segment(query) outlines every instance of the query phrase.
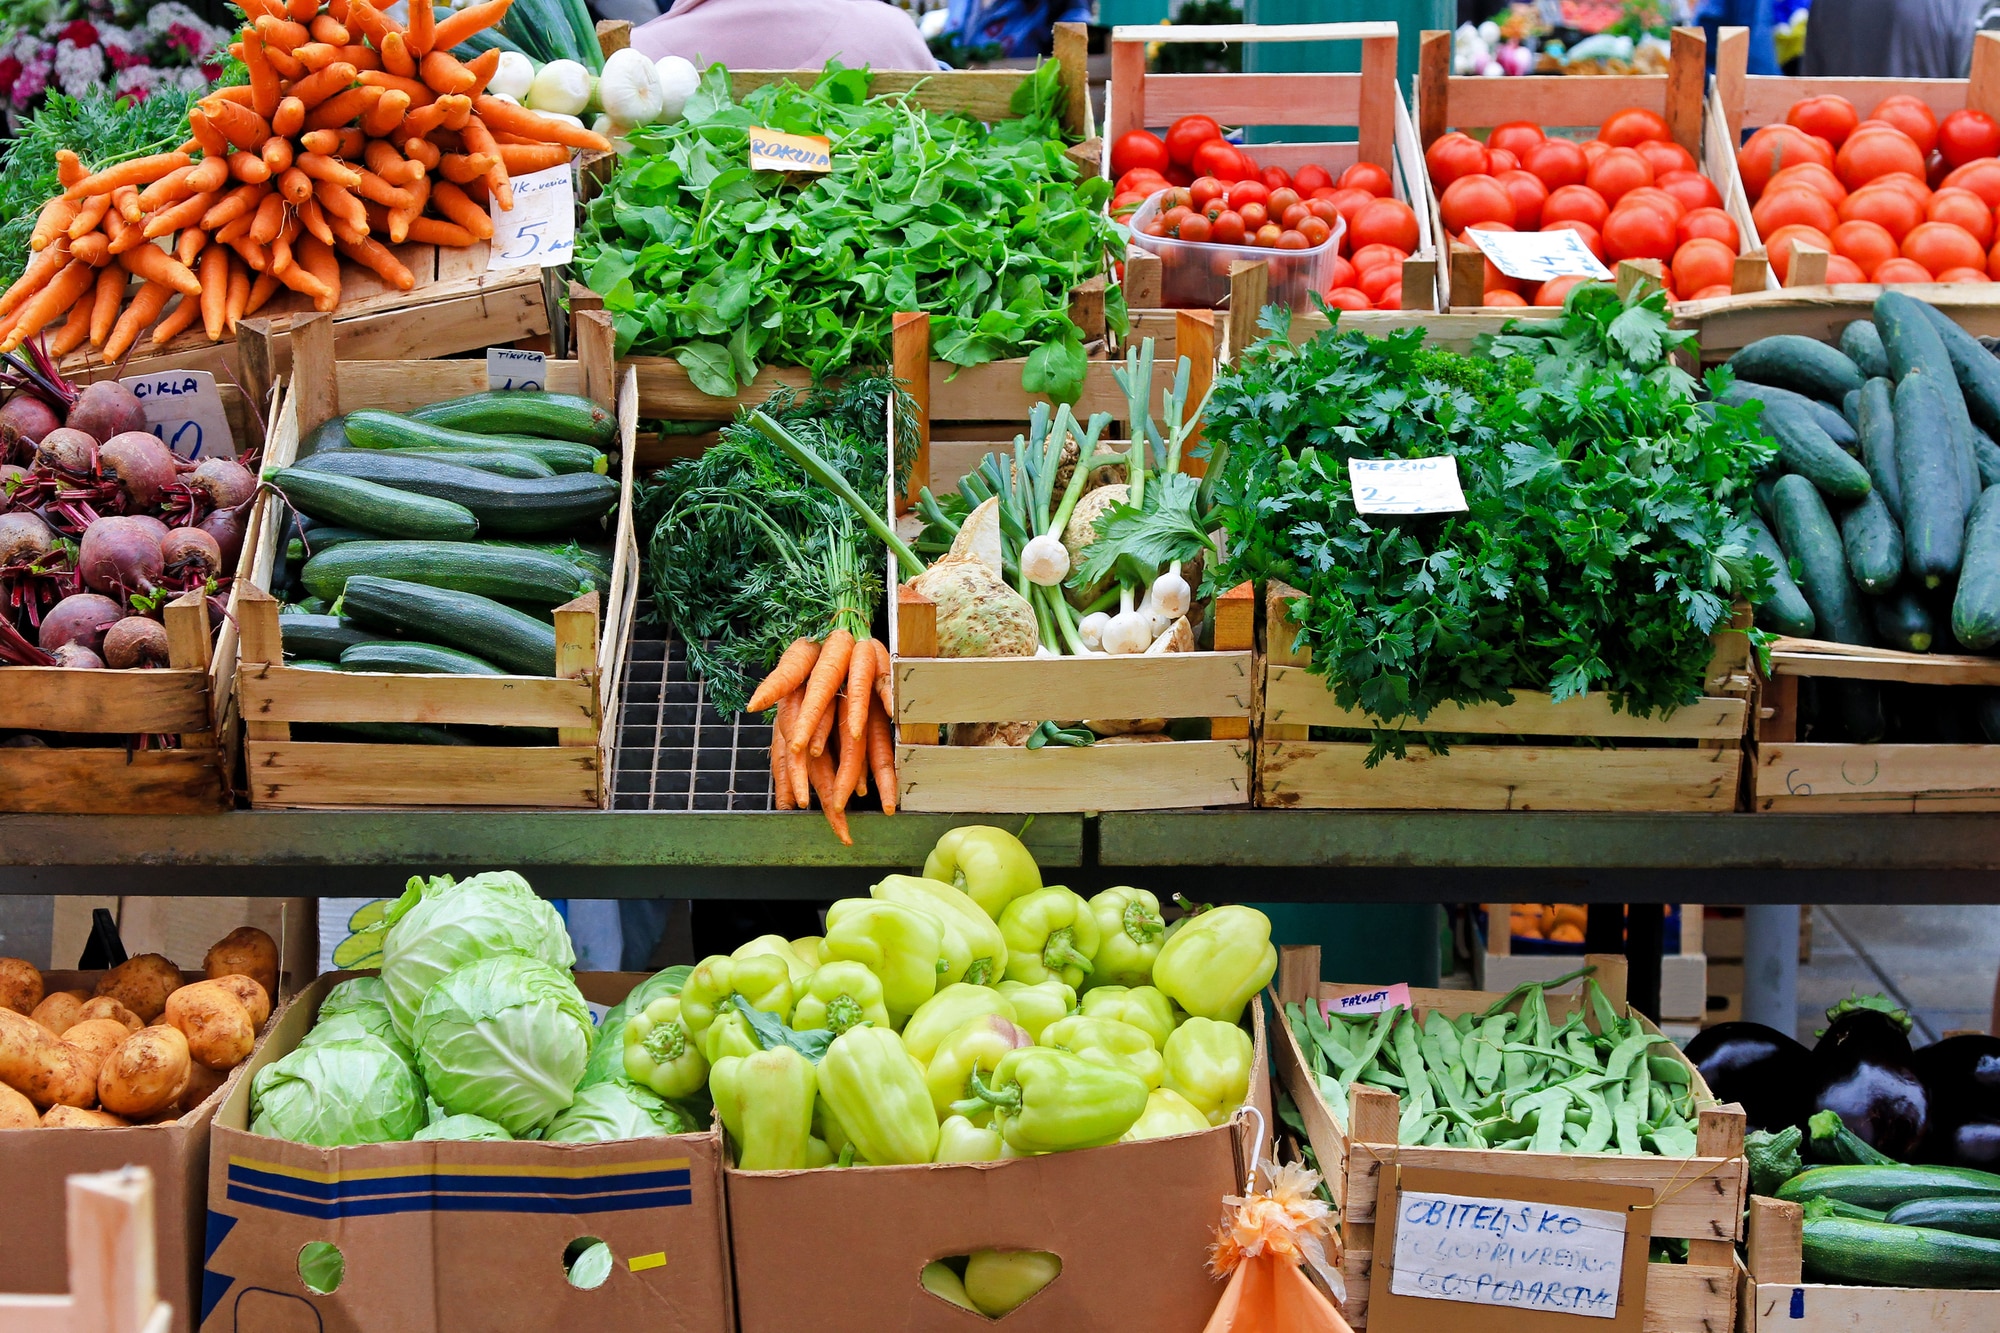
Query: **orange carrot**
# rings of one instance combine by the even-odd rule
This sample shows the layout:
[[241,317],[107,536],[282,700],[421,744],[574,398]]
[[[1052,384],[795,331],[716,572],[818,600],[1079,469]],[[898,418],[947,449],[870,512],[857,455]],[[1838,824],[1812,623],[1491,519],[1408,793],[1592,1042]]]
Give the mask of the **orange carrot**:
[[270,244],[267,271],[282,279],[284,273],[295,261],[291,242],[300,234],[295,220],[290,218]]
[[267,187],[261,184],[243,184],[230,191],[203,213],[199,225],[204,229],[212,231],[225,226],[247,215],[253,215],[267,192]]
[[30,250],[39,251],[50,245],[59,237],[66,235],[69,226],[74,220],[81,206],[75,199],[59,197],[43,205],[30,238]]
[[81,202],[76,215],[67,229],[67,233],[72,240],[79,239],[98,228],[110,206],[110,195],[106,193],[88,197]]
[[362,118],[361,125],[364,134],[374,139],[386,139],[393,135],[402,123],[410,108],[410,100],[407,94],[399,89],[386,90]]
[[487,128],[525,135],[546,142],[561,143],[576,148],[610,152],[611,144],[602,136],[577,126],[532,112],[489,95],[483,95],[474,102],[474,109]]
[[317,181],[328,182],[351,189],[360,185],[362,180],[361,174],[337,158],[314,152],[309,152],[297,155],[294,165],[307,176]]
[[378,70],[382,69],[382,62],[378,51],[371,46],[354,44],[340,48],[340,58],[355,66],[359,71]]
[[[876,672],[876,658],[881,646],[871,637],[865,636],[855,642],[846,674],[845,693],[850,699],[865,700],[871,690]],[[851,745],[857,750],[865,748],[866,708],[856,707],[844,718],[846,735],[843,741],[843,747]]]
[[836,706],[839,697],[835,696],[821,715],[813,730],[809,743],[811,754],[816,755],[824,754],[831,735],[836,718]]
[[138,204],[138,191],[136,187],[128,185],[113,191],[110,195],[113,209],[126,223],[137,223],[142,219],[144,210]]
[[[438,147],[422,137],[405,137],[401,146],[404,153],[409,159],[421,166],[428,172],[437,169],[441,162],[442,152]],[[407,134],[409,123],[407,117],[403,128]]]
[[180,167],[189,165],[192,160],[187,153],[176,151],[129,160],[84,177],[65,189],[64,198],[80,199],[99,193],[107,193],[123,185],[139,185],[150,184]]
[[324,11],[336,21],[342,24],[351,26],[349,16],[349,0],[326,0]]
[[238,217],[219,228],[211,235],[214,243],[224,245],[233,245],[236,241],[250,236],[255,220],[255,213],[250,213]]
[[384,15],[366,0],[349,0],[347,14],[343,21],[352,33],[356,33],[365,38],[378,50],[389,32],[402,33],[402,27]]
[[308,111],[305,123],[309,129],[334,128],[349,124],[372,108],[380,94],[380,89],[363,86],[349,89],[335,95]]
[[308,198],[304,203],[298,206],[297,215],[304,230],[329,245],[333,244],[335,238],[316,199]]
[[435,14],[427,0],[419,2],[414,1],[409,5],[405,39],[408,51],[413,58],[422,59],[432,52],[435,33]]
[[153,324],[172,295],[172,289],[161,283],[147,282],[142,284],[116,323],[102,347],[103,355],[107,362],[115,363],[121,359],[145,329]]
[[228,150],[228,141],[214,126],[206,112],[197,106],[189,110],[190,129],[205,156],[212,157],[224,156]]
[[179,199],[187,194],[221,190],[231,178],[227,161],[223,158],[206,158],[194,167],[185,179],[186,190],[172,196]]
[[271,268],[271,256],[268,248],[250,238],[246,231],[244,235],[222,243],[234,250],[237,254],[253,272],[268,273]]
[[86,178],[89,174],[78,155],[72,149],[62,148],[56,151],[55,158],[59,183],[66,187]]
[[284,201],[281,195],[273,193],[265,196],[261,201],[249,231],[252,238],[263,244],[269,244],[278,234],[284,219]]
[[495,155],[446,153],[442,159],[441,171],[447,181],[462,185],[468,184],[486,175],[498,163],[497,150]]
[[381,47],[382,67],[385,72],[404,78],[415,78],[417,70],[416,60],[408,50],[405,37],[401,34],[391,32],[385,38]]
[[344,25],[329,14],[321,13],[312,18],[307,26],[315,42],[338,46],[346,45],[350,39],[350,35]]
[[[776,729],[784,737],[787,750],[791,750],[790,739],[798,727],[798,711],[803,699],[803,687],[783,697],[777,706]],[[790,779],[796,808],[810,808],[810,789],[805,764],[800,760],[789,761],[787,771]]]
[[317,309],[322,302],[331,298],[337,301],[337,294],[300,263],[291,263],[283,272],[275,275],[282,284],[311,298]]
[[94,286],[87,289],[68,310],[66,319],[54,335],[47,340],[49,354],[58,359],[68,355],[87,340],[94,309]]
[[125,223],[121,214],[107,214],[105,230],[110,239],[108,253],[112,255],[121,254],[147,242],[143,226]]
[[[272,173],[260,152],[235,152],[227,159],[231,176],[246,185],[261,184],[268,181]],[[275,141],[284,142],[274,134],[267,142]]]
[[300,205],[312,197],[313,181],[295,166],[282,173],[279,179],[279,192],[289,202],[295,206]]
[[201,316],[204,329],[210,341],[219,341],[225,331],[231,252],[227,246],[210,246],[200,257],[199,271]]
[[247,69],[253,94],[252,108],[260,115],[268,118],[275,112],[280,96],[278,76],[266,56],[265,41],[252,27],[246,30],[240,48],[240,57]]
[[414,286],[414,278],[409,269],[378,241],[371,238],[358,242],[339,245],[340,253],[374,271],[392,286],[402,291],[410,291]]
[[149,240],[168,235],[182,227],[196,225],[205,212],[218,201],[219,196],[213,192],[202,192],[151,214],[141,230],[144,239]]
[[251,91],[247,85],[235,85],[216,89],[209,93],[205,101],[214,101],[227,102],[246,107],[251,106]]
[[472,106],[469,98],[445,97],[425,104],[412,103],[413,107],[404,120],[402,131],[403,137],[421,139],[445,123],[446,119],[463,109],[468,115]]
[[267,273],[259,273],[252,283],[244,313],[245,317],[256,314],[283,286],[276,277]]
[[251,272],[245,264],[232,262],[225,306],[225,329],[233,335],[239,321],[246,313],[252,286]]
[[365,209],[360,200],[338,183],[323,180],[315,183],[314,194],[331,221],[345,220],[354,228],[365,230],[367,225]]
[[272,120],[274,134],[289,138],[298,134],[304,126],[306,109],[303,103],[295,97],[288,96],[281,100]]
[[447,181],[436,183],[430,196],[446,219],[466,229],[479,239],[490,239],[494,231],[488,211],[475,205],[458,186]]
[[93,232],[86,236],[70,242],[70,255],[72,259],[81,260],[93,266],[101,266],[107,262],[109,255],[109,239],[101,232]]
[[412,185],[426,174],[422,165],[403,157],[392,143],[384,139],[373,139],[366,145],[364,157],[367,168],[391,184],[405,187]]
[[318,279],[327,290],[327,295],[315,301],[315,309],[324,312],[333,310],[339,303],[341,287],[341,272],[339,260],[332,250],[311,236],[302,236],[298,245],[298,261],[293,267],[302,267]]
[[869,762],[884,814],[895,814],[898,792],[893,736],[888,714],[878,699],[869,714],[867,739]]
[[821,645],[810,638],[800,637],[788,646],[773,669],[760,684],[744,708],[744,713],[759,713],[774,706],[805,684],[821,651]]
[[844,812],[866,767],[865,727],[869,696],[863,692],[851,696],[843,695],[839,701],[841,738],[838,743],[838,758],[832,787],[835,807]]
[[772,739],[769,749],[771,774],[775,808],[781,811],[797,809],[788,769],[790,752],[782,733],[774,728]]
[[460,44],[473,35],[501,23],[513,0],[487,0],[458,10],[445,19],[436,23],[432,43],[432,50],[448,50]]
[[136,200],[143,211],[148,211],[185,197],[195,191],[188,183],[196,168],[191,165],[172,172],[140,190]]
[[316,72],[343,58],[344,44],[332,44],[316,41],[297,48],[292,55],[304,70]]
[[480,77],[447,51],[434,50],[423,57],[419,67],[420,77],[428,86],[441,95],[465,95],[480,85]]
[[499,163],[510,176],[526,175],[568,164],[572,151],[561,145],[498,143]]
[[83,260],[72,259],[54,278],[25,304],[4,342],[0,342],[0,350],[9,350],[39,332],[55,319],[69,311],[83,295],[94,287],[96,277],[94,268]]
[[355,191],[364,199],[379,203],[390,208],[412,208],[416,206],[415,196],[406,190],[392,185],[370,170],[359,173],[359,184]]
[[142,245],[119,256],[119,262],[128,270],[143,279],[164,282],[180,292],[198,298],[201,292],[201,285],[189,268],[154,246]]
[[356,80],[357,72],[354,66],[343,61],[337,61],[297,81],[287,91],[287,95],[298,98],[310,110],[321,105],[338,94],[348,90]]
[[304,133],[299,139],[298,148],[304,152],[332,156],[340,153],[341,131],[335,128],[315,128]]
[[270,123],[251,107],[212,97],[203,104],[211,122],[235,148],[251,152],[258,150],[271,133]]
[[195,297],[183,296],[175,308],[154,326],[152,341],[155,347],[164,347],[193,324],[199,312],[199,300]]
[[[809,678],[802,708],[799,729],[792,735],[792,746],[795,756],[801,754],[829,708],[833,697],[845,675],[854,644],[853,636],[846,629],[835,629],[827,637]],[[817,742],[822,749],[824,742]]]
[[98,269],[89,324],[89,340],[94,347],[103,348],[116,324],[130,276],[122,267],[113,265]]
[[191,265],[210,239],[210,234],[199,227],[183,228],[178,235],[174,249],[175,259],[184,264]]
[[24,301],[48,283],[70,260],[65,251],[54,248],[44,248],[32,254],[20,277],[0,297],[0,316],[12,312]]
[[464,62],[464,68],[474,76],[476,83],[466,92],[472,96],[483,94],[491,80],[497,72],[501,51],[496,47],[482,52],[471,60]]
[[304,25],[290,20],[261,16],[254,21],[255,30],[263,39],[267,45],[289,52],[311,40],[311,34]]
[[270,174],[278,175],[294,164],[294,149],[290,139],[275,131],[273,135],[264,145],[259,154]]
[[470,247],[478,239],[468,230],[463,227],[426,217],[417,217],[411,221],[407,236],[410,241],[457,248]]
[[310,25],[319,8],[318,0],[286,0],[285,8],[285,16],[296,22]]
[[[415,202],[412,207],[387,209],[378,204],[368,204],[371,229],[386,235],[390,244],[400,244],[407,238],[410,226],[422,214],[431,194],[431,181],[425,176],[409,191]],[[381,214],[379,220],[376,215],[379,210]]]
[[835,765],[832,757],[821,753],[813,756],[805,761],[813,791],[819,798],[824,816],[838,838],[846,845],[852,845],[853,840],[849,831],[847,818],[842,803],[837,802]]

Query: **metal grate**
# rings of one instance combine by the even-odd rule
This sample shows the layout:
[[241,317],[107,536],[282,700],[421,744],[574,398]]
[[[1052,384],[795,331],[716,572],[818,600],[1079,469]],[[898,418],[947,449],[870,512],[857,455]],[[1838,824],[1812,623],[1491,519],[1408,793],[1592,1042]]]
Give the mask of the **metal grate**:
[[767,811],[773,809],[769,773],[770,726],[742,715],[723,716],[707,700],[704,682],[692,673],[681,644],[650,620],[650,603],[641,602],[635,613],[620,703],[620,725],[614,769],[614,809],[649,811]]

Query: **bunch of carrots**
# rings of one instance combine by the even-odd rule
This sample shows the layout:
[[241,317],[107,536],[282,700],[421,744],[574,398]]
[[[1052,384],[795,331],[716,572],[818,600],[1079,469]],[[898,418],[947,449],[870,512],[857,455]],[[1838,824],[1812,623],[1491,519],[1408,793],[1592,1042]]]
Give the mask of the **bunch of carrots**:
[[72,151],[57,154],[63,190],[38,215],[26,271],[0,298],[0,352],[55,327],[47,345],[59,357],[89,342],[109,362],[118,362],[148,327],[160,347],[197,324],[210,342],[220,339],[284,288],[303,294],[322,312],[340,302],[342,255],[402,291],[414,287],[414,275],[387,247],[411,241],[462,248],[493,235],[487,200],[512,208],[511,177],[568,163],[572,149],[610,149],[604,137],[483,92],[498,66],[498,48],[461,63],[449,49],[502,20],[513,0],[484,0],[438,21],[429,3],[413,4],[405,27],[362,0],[241,0],[249,21],[231,49],[249,69],[249,84],[217,90],[190,110],[189,140],[176,149],[90,171]]
[[896,812],[897,782],[890,718],[891,681],[889,649],[878,640],[837,627],[821,642],[802,637],[790,644],[744,708],[749,714],[777,708],[771,751],[771,772],[778,810],[810,809],[815,794],[829,824],[844,844],[853,845],[845,809],[853,795],[865,795],[872,775],[884,813]]

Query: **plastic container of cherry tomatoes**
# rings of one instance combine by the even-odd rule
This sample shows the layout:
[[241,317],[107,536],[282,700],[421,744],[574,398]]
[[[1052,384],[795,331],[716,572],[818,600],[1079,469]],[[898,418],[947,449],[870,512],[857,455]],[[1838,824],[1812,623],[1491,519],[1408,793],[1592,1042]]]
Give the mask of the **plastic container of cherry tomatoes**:
[[1229,297],[1231,264],[1238,261],[1265,262],[1269,270],[1268,302],[1302,312],[1314,309],[1311,293],[1328,291],[1345,229],[1345,219],[1336,219],[1326,241],[1304,250],[1192,241],[1146,234],[1143,228],[1158,215],[1165,192],[1161,191],[1143,202],[1129,220],[1130,245],[1159,257],[1162,271],[1162,301],[1165,308],[1217,308]]

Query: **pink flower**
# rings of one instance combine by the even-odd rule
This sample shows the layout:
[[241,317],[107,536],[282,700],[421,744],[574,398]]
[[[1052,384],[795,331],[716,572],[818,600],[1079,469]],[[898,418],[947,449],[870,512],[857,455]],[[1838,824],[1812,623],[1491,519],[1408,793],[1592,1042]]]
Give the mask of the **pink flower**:
[[115,45],[107,45],[107,50],[113,70],[120,71],[131,67],[149,65],[150,61],[145,54]]
[[221,77],[225,69],[220,63],[203,63],[200,68],[206,82],[213,83]]
[[79,47],[87,47],[99,44],[100,38],[96,27],[88,21],[79,19],[68,24],[61,32],[59,40],[66,40]]
[[166,40],[168,46],[179,49],[190,61],[204,54],[205,41],[203,34],[194,28],[183,24],[176,24],[169,27]]
[[4,98],[12,88],[23,68],[22,62],[16,57],[10,55],[0,59],[0,98]]

